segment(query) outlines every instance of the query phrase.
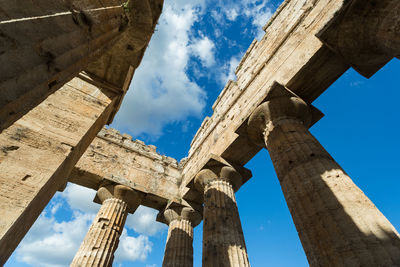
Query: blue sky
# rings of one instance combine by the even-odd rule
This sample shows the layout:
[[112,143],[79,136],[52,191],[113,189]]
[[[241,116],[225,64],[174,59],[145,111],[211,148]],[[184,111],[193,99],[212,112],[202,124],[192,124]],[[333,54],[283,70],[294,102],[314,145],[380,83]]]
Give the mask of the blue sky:
[[[165,0],[164,12],[141,65],[136,72],[132,85],[112,126],[150,144],[156,145],[159,152],[179,160],[186,156],[192,139],[204,117],[212,114],[211,106],[229,78],[234,79],[233,71],[253,39],[262,36],[262,28],[281,1],[244,0],[240,1],[196,0]],[[351,68],[313,103],[326,115],[310,130],[314,135],[396,228],[400,230],[400,205],[399,152],[400,147],[398,123],[400,91],[400,60],[393,60],[371,78],[366,80]],[[251,266],[308,266],[306,259],[267,151],[263,150],[246,165],[253,173],[253,178],[240,189],[236,195]],[[83,238],[99,206],[91,202],[96,192],[70,184],[65,191],[56,195],[8,262],[5,266],[67,266]],[[167,226],[155,222],[156,211],[141,207],[135,214],[129,216],[116,257],[115,266],[161,266],[167,231]],[[195,266],[201,266],[202,223],[194,231]]]

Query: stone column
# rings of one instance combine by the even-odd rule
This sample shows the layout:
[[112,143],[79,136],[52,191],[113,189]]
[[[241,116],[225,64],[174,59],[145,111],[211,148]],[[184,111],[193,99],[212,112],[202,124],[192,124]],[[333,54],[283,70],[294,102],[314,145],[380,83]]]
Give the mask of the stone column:
[[209,169],[204,169],[198,173],[195,179],[195,183],[198,190],[204,192],[204,209],[203,216],[204,220],[203,227],[203,266],[219,267],[230,266],[250,266],[247,253],[242,229],[239,215],[234,192],[234,188],[238,189],[242,179],[239,173],[237,173],[233,167],[225,166],[216,172]]
[[100,200],[102,205],[87,234],[72,262],[70,266],[111,266],[114,258],[114,253],[118,246],[119,240],[121,234],[129,211],[134,211],[140,204],[142,196],[132,189],[122,185],[118,185],[114,186],[101,187],[98,191],[97,195]]
[[396,266],[400,264],[400,237],[393,226],[356,185],[308,130],[311,123],[311,109],[303,100],[293,94],[281,85],[273,87],[267,97],[267,101],[258,107],[250,117],[248,127],[249,136],[255,143],[266,146],[270,154],[288,206],[309,262],[311,266]]
[[163,262],[163,267],[188,267],[193,266],[193,228],[199,224],[202,218],[198,212],[189,207],[176,207],[174,208],[169,208],[163,212],[163,221],[169,225],[167,240]]

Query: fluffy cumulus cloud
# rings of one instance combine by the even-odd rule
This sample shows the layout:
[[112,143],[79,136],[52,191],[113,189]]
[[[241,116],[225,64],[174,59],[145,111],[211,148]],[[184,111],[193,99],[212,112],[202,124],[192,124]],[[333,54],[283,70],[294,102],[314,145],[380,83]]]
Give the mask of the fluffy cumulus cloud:
[[[63,193],[57,193],[48,206],[35,223],[27,235],[16,250],[16,260],[34,266],[54,267],[63,266],[69,266],[100,206],[92,202],[96,191],[82,187],[70,183]],[[137,232],[137,236],[130,236],[125,228],[120,239],[120,244],[116,252],[115,257],[115,262],[138,261],[145,261],[152,249],[152,243],[149,239],[148,235],[154,235],[165,229],[166,227],[155,221],[156,213],[154,210],[140,206],[135,216],[129,215],[127,220],[126,227]],[[60,220],[58,214],[61,212],[66,219]],[[65,215],[71,213],[70,217]]]
[[126,230],[124,230],[121,236],[120,240],[120,244],[115,254],[115,262],[124,261],[135,261],[139,260],[143,261],[147,259],[148,254],[152,251],[152,244],[147,236],[141,235],[137,237],[128,236]]
[[162,224],[163,223],[156,222],[156,218],[158,211],[153,209],[142,206],[140,206],[135,212],[134,214],[128,216],[126,223],[126,226],[132,229],[138,233],[147,235],[148,236],[152,236],[166,229],[166,225]]
[[[262,27],[271,15],[271,10],[268,6],[268,1],[252,0],[235,1],[231,0],[195,0],[189,1],[183,0],[165,1],[163,12],[160,18],[159,23],[141,64],[136,71],[130,88],[112,126],[137,136],[145,135],[153,139],[161,136],[166,125],[176,122],[181,122],[191,117],[198,118],[202,117],[206,103],[207,89],[200,86],[193,77],[187,73],[192,59],[199,59],[200,65],[191,70],[199,77],[211,77],[210,73],[211,68],[224,68],[232,62],[221,62],[216,57],[216,40],[210,36],[215,34],[216,38],[222,35],[225,26],[239,18],[245,18],[249,23],[250,27],[245,27],[245,31],[251,31],[251,35],[262,37]],[[205,12],[209,12],[216,23],[206,22],[208,28],[201,33],[196,26],[205,23],[202,19]],[[232,76],[230,72],[225,72],[225,76]],[[222,77],[213,77],[219,82]]]
[[74,212],[71,220],[67,221],[57,222],[53,213],[45,213],[40,216],[33,226],[16,251],[17,260],[35,266],[69,266],[69,265],[85,235],[91,222],[94,218],[94,214],[85,214],[78,212]]
[[215,64],[214,52],[215,46],[213,42],[207,37],[202,37],[201,39],[197,40],[196,41],[192,46],[193,51],[195,55],[199,58],[204,66],[209,67],[210,67]]
[[187,69],[191,57],[198,57],[204,65],[209,66],[213,64],[213,45],[211,40],[206,37],[197,38],[192,35],[193,25],[199,18],[204,6],[203,1],[166,1],[156,32],[151,41],[141,65],[136,71],[131,87],[116,118],[114,126],[124,130],[128,130],[135,135],[146,134],[157,137],[161,135],[164,125],[172,122],[181,121],[191,116],[200,117],[204,108],[206,95],[203,89],[187,75]]

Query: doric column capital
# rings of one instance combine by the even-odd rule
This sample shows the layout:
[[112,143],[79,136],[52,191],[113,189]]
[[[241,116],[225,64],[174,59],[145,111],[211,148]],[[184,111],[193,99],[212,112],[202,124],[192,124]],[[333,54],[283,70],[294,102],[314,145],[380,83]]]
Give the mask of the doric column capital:
[[279,124],[279,121],[283,120],[292,119],[299,121],[308,127],[312,124],[312,111],[309,105],[296,95],[278,83],[275,83],[271,88],[266,98],[266,101],[257,107],[253,113],[249,117],[247,130],[249,138],[256,144],[265,148],[265,137],[271,132],[275,125]]
[[163,222],[169,225],[172,221],[177,220],[186,220],[190,222],[192,226],[193,227],[197,226],[201,221],[202,217],[201,213],[190,207],[186,207],[181,206],[177,207],[171,207],[167,209],[162,212]]
[[199,172],[196,176],[194,182],[196,187],[198,191],[203,192],[210,183],[214,181],[220,180],[225,181],[230,183],[235,191],[237,191],[243,183],[243,179],[241,174],[234,168],[230,166],[220,166],[219,168],[209,169],[204,169]]
[[[127,186],[123,185],[107,184],[109,185],[104,185],[99,188],[97,192],[96,197],[101,203],[108,199],[115,198],[119,199],[127,203],[129,212],[132,213],[135,211],[140,204],[145,194],[141,192],[135,190]],[[96,203],[96,198],[95,201]]]

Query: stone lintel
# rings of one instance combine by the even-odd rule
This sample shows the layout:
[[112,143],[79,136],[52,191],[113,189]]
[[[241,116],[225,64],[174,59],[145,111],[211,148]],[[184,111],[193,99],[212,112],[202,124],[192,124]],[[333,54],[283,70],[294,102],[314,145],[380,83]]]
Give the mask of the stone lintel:
[[[126,186],[139,193],[144,196],[141,202],[141,205],[159,210],[160,210],[171,205],[181,205],[183,200],[184,201],[183,205],[188,203],[182,199],[180,199],[178,195],[172,198],[166,198],[162,196],[153,193],[149,193],[147,189],[143,186],[139,185],[132,181],[124,178],[111,175],[112,177],[104,178],[100,184],[113,184],[117,185],[117,184]],[[93,202],[101,205],[101,201],[96,194]],[[128,210],[129,213],[134,213],[135,210]]]
[[120,133],[116,130],[111,128],[104,128],[98,135],[78,162],[70,176],[68,181],[97,190],[102,183],[106,181],[127,186],[146,195],[141,204],[143,205],[160,210],[164,208],[169,201],[180,203],[181,199],[178,188],[181,180],[181,170],[180,166],[175,159],[158,154],[155,146],[145,144],[141,141],[132,139],[129,135]]
[[126,1],[124,8],[126,19],[126,26],[119,28],[122,33],[119,39],[100,57],[96,61],[92,62],[87,66],[86,70],[97,75],[107,81],[120,87],[122,87],[126,78],[129,74],[131,66],[136,69],[142,60],[144,53],[153,34],[163,7],[163,0],[143,0],[139,1]]
[[372,0],[354,0],[347,2],[330,23],[315,35],[321,40],[321,41],[341,57],[358,72],[365,77],[369,78],[394,57],[399,57],[400,53],[400,19],[398,15],[400,4],[397,0],[382,0],[378,1]]

